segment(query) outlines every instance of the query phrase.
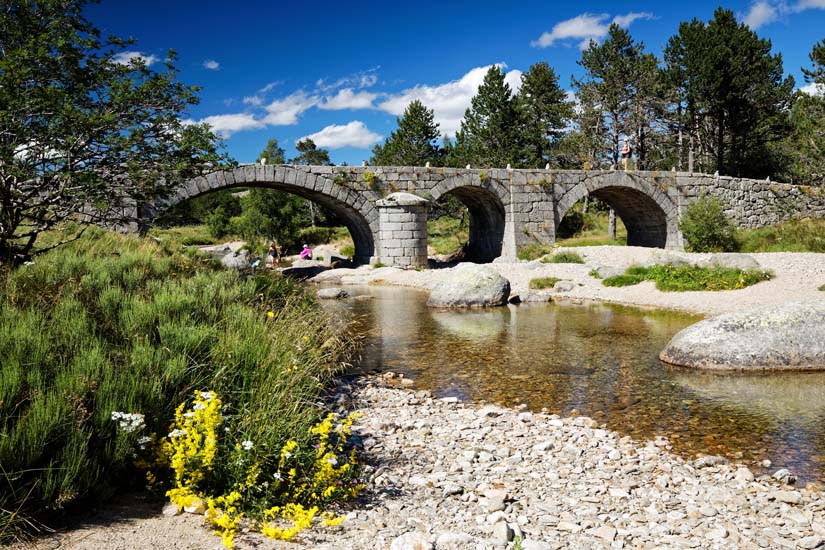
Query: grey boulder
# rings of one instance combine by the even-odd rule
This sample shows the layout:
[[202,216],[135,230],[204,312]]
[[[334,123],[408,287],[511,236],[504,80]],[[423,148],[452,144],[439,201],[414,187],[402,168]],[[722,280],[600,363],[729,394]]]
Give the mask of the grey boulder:
[[340,299],[349,297],[349,293],[345,290],[340,288],[323,288],[318,290],[317,295],[318,299]]
[[250,267],[252,262],[252,257],[249,251],[244,249],[234,252],[230,252],[221,258],[221,264],[226,267],[236,269],[246,269]]
[[442,281],[435,286],[431,292],[427,305],[433,307],[465,308],[498,306],[507,304],[510,292],[510,282],[495,271],[488,267],[470,263],[462,263],[452,269],[450,274]]
[[660,359],[668,363],[683,366],[717,370],[762,371],[797,370],[825,370],[825,299],[811,302],[790,302],[779,305],[764,306],[706,319],[688,327],[676,334],[660,355]]
[[734,253],[718,253],[711,256],[700,264],[702,267],[717,267],[743,270],[750,269],[757,269],[761,266],[754,258],[746,254]]

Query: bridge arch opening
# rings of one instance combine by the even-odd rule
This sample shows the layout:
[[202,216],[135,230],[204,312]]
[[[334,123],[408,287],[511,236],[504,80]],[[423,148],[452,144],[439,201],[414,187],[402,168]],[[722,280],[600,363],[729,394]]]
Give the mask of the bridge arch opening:
[[[353,262],[357,264],[369,263],[376,256],[378,227],[377,214],[370,205],[366,205],[346,189],[341,188],[331,181],[319,178],[315,181],[310,181],[309,177],[301,178],[296,177],[300,170],[287,169],[287,177],[282,176],[276,179],[274,173],[268,177],[250,177],[249,166],[238,168],[228,173],[224,178],[211,180],[211,185],[206,183],[207,180],[187,182],[175,195],[150,206],[146,221],[150,224],[161,214],[174,206],[198,197],[206,196],[217,191],[228,190],[236,191],[255,188],[276,190],[300,197],[324,208],[334,215],[347,229],[352,237],[354,248]],[[287,182],[296,180],[306,182],[301,184]]]
[[465,256],[468,261],[483,263],[489,262],[501,256],[505,230],[505,208],[498,194],[484,187],[469,185],[451,187],[440,194],[437,190],[433,195],[433,202],[439,202],[452,197],[465,207],[468,219],[468,238],[465,248]]
[[[616,215],[624,225],[627,234],[626,243],[629,246],[652,247],[665,248],[672,244],[668,242],[671,227],[675,222],[667,213],[660,202],[655,199],[649,194],[635,188],[615,185],[609,185],[589,191],[589,196],[599,200],[614,210]],[[585,196],[586,191],[582,191],[580,196],[574,194],[566,198],[558,212],[556,225],[557,236],[563,220],[576,202]]]

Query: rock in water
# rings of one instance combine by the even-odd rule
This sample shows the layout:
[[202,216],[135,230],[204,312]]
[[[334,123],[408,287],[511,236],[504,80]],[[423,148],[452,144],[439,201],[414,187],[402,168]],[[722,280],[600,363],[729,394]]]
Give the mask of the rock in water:
[[676,365],[718,370],[764,371],[777,370],[825,370],[825,299],[812,302],[790,302],[779,305],[765,306],[707,319],[690,326],[677,333],[659,356],[663,361]]
[[509,281],[493,270],[485,266],[468,263],[463,263],[454,268],[450,274],[432,290],[427,305],[433,307],[448,307],[457,308],[486,307],[506,305],[510,291],[510,285]]
[[340,288],[324,288],[318,290],[317,295],[319,299],[340,299],[350,297],[347,291]]

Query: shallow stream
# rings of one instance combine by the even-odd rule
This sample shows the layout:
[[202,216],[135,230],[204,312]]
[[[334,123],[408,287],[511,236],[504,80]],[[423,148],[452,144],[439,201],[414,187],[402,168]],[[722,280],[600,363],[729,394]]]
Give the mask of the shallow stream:
[[[650,311],[605,304],[550,304],[513,306],[477,311],[439,311],[426,307],[427,294],[416,290],[393,287],[347,288],[352,293],[371,296],[328,303],[328,307],[355,318],[355,330],[366,337],[362,355],[355,368],[370,373],[393,371],[414,379],[416,388],[429,390],[437,397],[455,396],[469,402],[491,402],[509,406],[524,404],[534,412],[543,409],[562,415],[578,414],[592,417],[609,428],[642,440],[663,436],[669,438],[674,451],[691,457],[697,453],[722,455],[745,462],[757,472],[788,468],[803,481],[825,480],[825,373],[758,376],[708,374],[667,366],[658,360],[658,353],[675,333],[699,318],[672,312]],[[773,464],[766,470],[759,465],[765,459]]]

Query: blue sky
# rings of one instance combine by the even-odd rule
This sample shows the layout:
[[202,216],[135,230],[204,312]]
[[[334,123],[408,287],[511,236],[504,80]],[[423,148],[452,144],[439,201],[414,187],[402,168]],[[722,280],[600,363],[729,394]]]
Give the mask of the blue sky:
[[[434,109],[443,133],[453,134],[488,65],[504,65],[511,87],[534,62],[545,61],[555,68],[563,87],[570,90],[570,77],[579,73],[580,48],[590,39],[601,40],[612,20],[628,28],[634,38],[659,57],[668,38],[677,32],[679,22],[697,18],[707,22],[720,4],[698,0],[667,5],[662,2],[545,2],[528,0],[512,5],[501,1],[379,2],[317,2],[105,0],[87,9],[87,17],[106,33],[137,40],[124,57],[140,55],[153,64],[163,59],[170,48],[178,51],[181,81],[201,86],[201,103],[189,113],[192,120],[208,122],[225,137],[228,153],[241,162],[253,162],[270,137],[277,138],[289,157],[295,154],[294,143],[309,135],[320,145],[330,150],[332,162],[356,165],[369,158],[371,148],[396,128],[396,118],[413,98]],[[786,73],[794,76],[798,87],[804,86],[800,68],[810,64],[807,56],[816,42],[825,39],[825,0],[761,0],[722,3],[774,44],[773,50],[782,54]]]

